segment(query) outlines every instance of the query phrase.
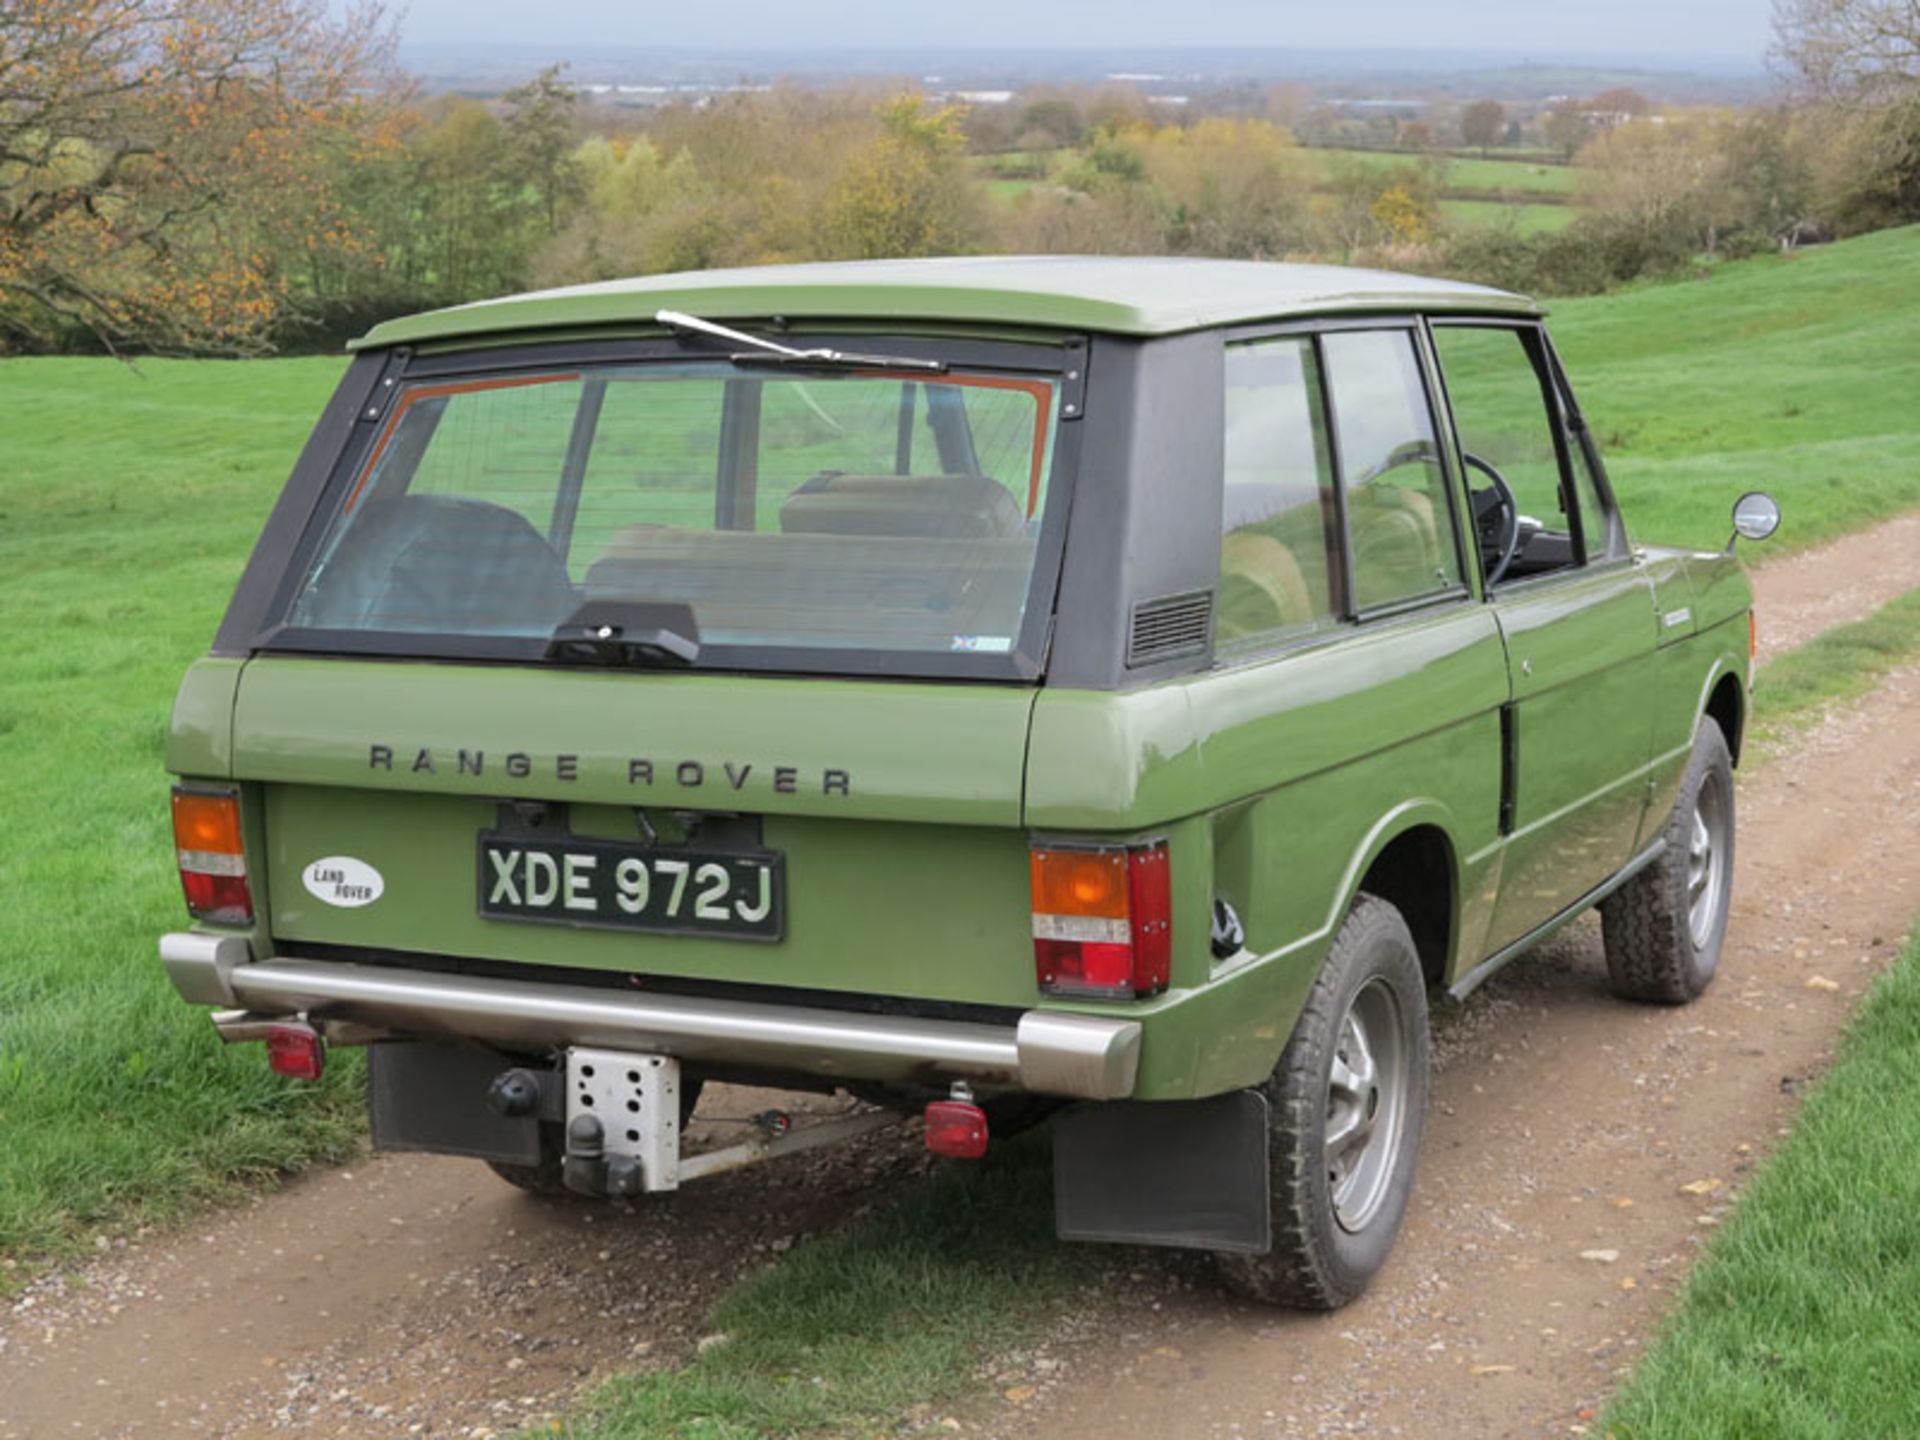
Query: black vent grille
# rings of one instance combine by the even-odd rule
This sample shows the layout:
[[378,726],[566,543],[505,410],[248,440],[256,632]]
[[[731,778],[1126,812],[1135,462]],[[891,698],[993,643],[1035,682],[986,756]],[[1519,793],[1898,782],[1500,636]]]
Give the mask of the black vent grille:
[[1211,591],[1197,591],[1140,602],[1132,608],[1126,663],[1131,668],[1205,652],[1210,641],[1213,597]]

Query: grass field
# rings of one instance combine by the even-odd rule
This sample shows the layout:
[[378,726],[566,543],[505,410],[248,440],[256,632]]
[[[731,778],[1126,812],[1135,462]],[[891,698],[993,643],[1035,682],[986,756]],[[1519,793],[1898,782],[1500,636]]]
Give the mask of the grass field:
[[[193,363],[0,360],[0,618],[9,640],[0,662],[0,888],[0,1242],[0,1255],[53,1256],[99,1232],[167,1217],[247,1180],[347,1149],[360,1133],[351,1063],[321,1088],[298,1087],[269,1075],[256,1048],[222,1049],[199,1016],[174,1000],[153,957],[154,936],[184,920],[172,868],[160,752],[171,694],[182,667],[205,647],[259,525],[341,366],[333,359]],[[1905,314],[1920,285],[1920,231],[1910,228],[1804,254],[1726,267],[1709,279],[1568,304],[1555,330],[1610,459],[1636,535],[1704,546],[1724,541],[1731,498],[1752,484],[1773,488],[1787,512],[1780,547],[1812,542],[1920,501],[1920,335]]]
[[1772,489],[1786,515],[1774,547],[1805,545],[1920,503],[1920,326],[1914,321],[1913,296],[1920,293],[1920,227],[1906,227],[1784,257],[1771,256],[1721,267],[1706,278],[1563,302],[1554,308],[1553,331],[1636,538],[1693,545],[1725,542],[1730,499],[1745,489]]
[[1774,1436],[1805,1440],[1860,1440],[1911,1435],[1920,1391],[1920,1244],[1916,1244],[1915,1217],[1920,1211],[1920,1106],[1911,1102],[1920,1089],[1920,936],[1878,982],[1849,1026],[1834,1067],[1809,1097],[1792,1133],[1753,1181],[1692,1276],[1653,1345],[1595,1431],[1618,1440],[1739,1440]]
[[[1580,172],[1571,166],[1505,159],[1447,156],[1440,161],[1442,193],[1544,197],[1557,202],[1571,197],[1577,187]],[[1419,157],[1405,152],[1331,149],[1301,147],[1299,153],[1312,159],[1324,169],[1342,163],[1371,167],[1404,168],[1419,165]]]
[[228,1051],[167,986],[153,952],[157,934],[186,922],[173,867],[161,750],[172,693],[185,661],[204,650],[275,491],[342,366],[337,360],[142,365],[138,373],[109,360],[0,360],[0,623],[6,635],[0,678],[0,1076],[0,1255],[56,1254],[99,1231],[166,1217],[243,1182],[347,1150],[360,1134],[355,1066],[346,1063],[321,1087],[292,1086],[269,1073],[257,1046]]
[[1572,224],[1579,212],[1569,205],[1515,202],[1504,200],[1442,198],[1438,205],[1444,223],[1451,228],[1491,228],[1512,224],[1523,236],[1560,230]]

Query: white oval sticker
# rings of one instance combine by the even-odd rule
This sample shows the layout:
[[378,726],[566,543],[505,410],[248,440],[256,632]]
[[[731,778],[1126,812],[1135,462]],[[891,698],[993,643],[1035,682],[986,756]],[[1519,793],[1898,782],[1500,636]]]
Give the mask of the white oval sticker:
[[303,872],[303,882],[307,891],[324,902],[341,908],[359,908],[380,899],[384,889],[384,878],[374,867],[356,858],[345,856],[330,856],[311,862]]

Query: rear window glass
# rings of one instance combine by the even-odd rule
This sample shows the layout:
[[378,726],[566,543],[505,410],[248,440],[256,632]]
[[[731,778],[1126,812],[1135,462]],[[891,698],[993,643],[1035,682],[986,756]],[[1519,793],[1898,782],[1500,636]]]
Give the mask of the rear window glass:
[[762,373],[717,363],[634,365],[403,387],[292,603],[289,624],[309,631],[544,640],[589,602],[690,606],[702,646],[1004,654],[1016,650],[1029,607],[1059,408],[1056,380],[1041,375]]

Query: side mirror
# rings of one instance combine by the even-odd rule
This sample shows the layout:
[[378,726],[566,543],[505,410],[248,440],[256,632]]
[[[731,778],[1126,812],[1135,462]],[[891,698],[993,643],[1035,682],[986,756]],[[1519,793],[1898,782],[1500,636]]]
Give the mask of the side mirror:
[[1735,503],[1732,513],[1734,536],[1729,542],[1729,550],[1739,537],[1758,542],[1769,538],[1776,532],[1782,517],[1778,502],[1769,493],[1756,491],[1744,494]]

